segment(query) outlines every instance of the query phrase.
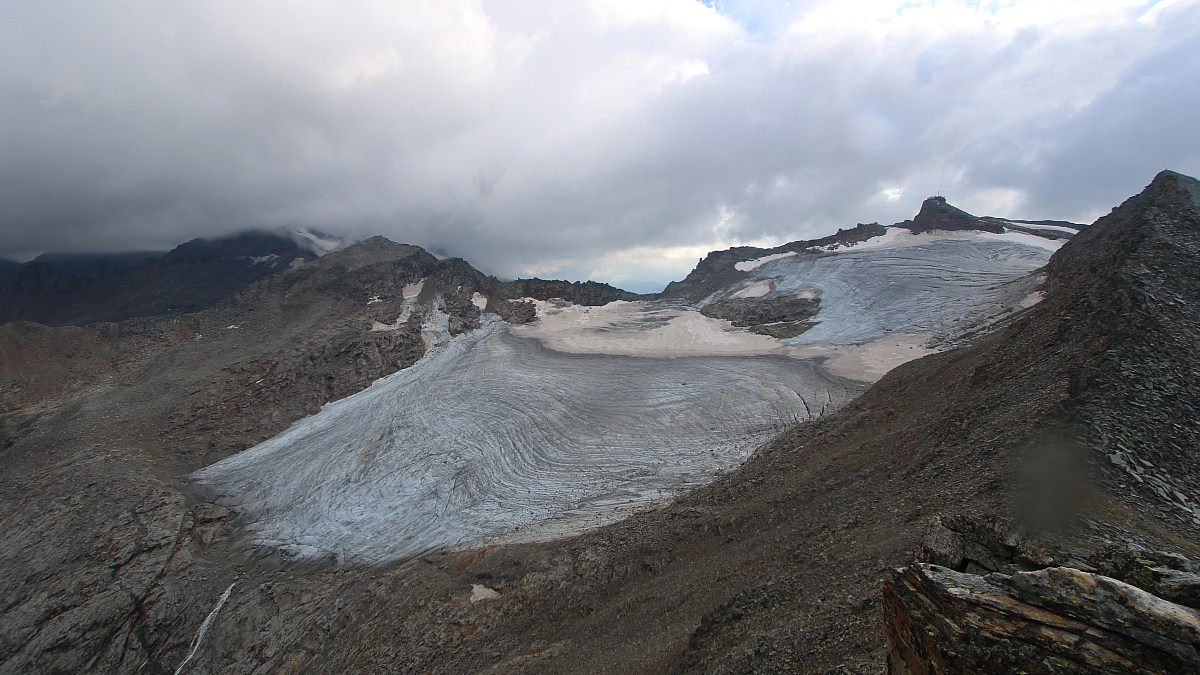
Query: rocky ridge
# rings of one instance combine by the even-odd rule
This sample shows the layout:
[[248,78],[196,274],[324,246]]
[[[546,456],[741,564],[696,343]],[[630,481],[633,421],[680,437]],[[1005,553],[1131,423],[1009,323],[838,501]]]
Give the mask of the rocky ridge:
[[22,320],[51,325],[77,325],[155,315],[192,313],[220,302],[259,279],[317,259],[319,252],[282,233],[251,231],[210,240],[193,239],[164,254],[149,252],[102,255],[60,255],[46,254],[6,272],[0,272],[0,322]]
[[[1098,466],[1098,482],[1140,519],[1152,516],[1176,532],[1191,532],[1198,523],[1193,505],[1199,374],[1186,357],[1200,346],[1195,316],[1187,309],[1200,295],[1195,265],[1200,256],[1200,183],[1188,177],[1163,171],[1147,189],[1084,232],[1049,264],[1050,292],[1063,303],[1057,321],[1058,340],[1072,343],[1068,393],[1060,411],[1089,461]],[[984,672],[1190,672],[1200,667],[1200,567],[1185,555],[1153,551],[1138,543],[1148,531],[1117,533],[1089,516],[1083,522],[1108,544],[1059,566],[1047,555],[1023,555],[1018,572],[972,561],[971,549],[988,551],[978,528],[935,525],[927,532],[920,558],[938,565],[920,564],[896,570],[884,586],[885,624],[891,645],[889,673]]]

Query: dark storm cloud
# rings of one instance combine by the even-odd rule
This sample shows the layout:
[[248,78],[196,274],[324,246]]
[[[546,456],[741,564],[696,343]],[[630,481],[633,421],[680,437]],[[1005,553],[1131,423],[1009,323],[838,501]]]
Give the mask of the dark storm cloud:
[[306,226],[356,236],[375,233],[460,255],[495,273],[556,275],[652,285],[680,276],[708,249],[739,243],[777,243],[871,220],[889,223],[911,216],[923,198],[938,189],[969,210],[1011,216],[1081,218],[1097,215],[1144,185],[1161,167],[1200,173],[1200,149],[1190,113],[1197,108],[1200,16],[1196,2],[896,2],[716,3],[717,10],[690,0],[591,0],[587,2],[360,2],[346,3],[7,3],[0,11],[0,255],[158,247],[249,227]]

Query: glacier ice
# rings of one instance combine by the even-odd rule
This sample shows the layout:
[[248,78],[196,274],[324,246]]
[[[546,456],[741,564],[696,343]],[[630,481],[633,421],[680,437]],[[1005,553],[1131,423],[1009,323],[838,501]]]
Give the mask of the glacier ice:
[[512,336],[507,325],[495,319],[477,331],[453,338],[417,365],[384,378],[359,394],[331,403],[278,436],[192,475],[243,514],[245,528],[255,542],[298,556],[340,562],[380,562],[494,535],[551,518],[655,499],[704,482],[743,461],[755,447],[790,423],[838,406],[858,391],[858,384],[826,374],[815,363],[778,356],[645,358],[553,352],[534,339]]

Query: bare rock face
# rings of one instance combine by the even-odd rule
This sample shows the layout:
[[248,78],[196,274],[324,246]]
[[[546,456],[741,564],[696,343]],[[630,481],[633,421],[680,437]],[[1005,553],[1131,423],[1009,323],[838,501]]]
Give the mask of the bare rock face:
[[997,233],[1004,233],[1004,227],[995,222],[977,217],[949,204],[944,197],[936,196],[925,199],[919,212],[912,220],[898,224],[916,233],[938,230],[944,231],[965,230],[979,230]]
[[700,311],[705,316],[729,320],[734,326],[745,327],[754,332],[779,338],[793,337],[802,333],[812,326],[809,320],[817,314],[820,306],[820,299],[791,295],[773,294],[768,297],[728,299],[722,300],[703,306]]
[[1048,554],[1029,539],[1027,535],[1011,525],[997,519],[984,519],[966,516],[951,516],[944,518],[935,518],[926,529],[918,554],[918,560],[949,568],[956,571],[983,574],[994,572],[1008,573],[1045,567],[1052,562]]
[[1104,574],[1139,587],[1165,599],[1194,608],[1200,608],[1200,564],[1184,556],[1174,553],[1150,550],[1131,544],[1115,545],[1104,552],[1099,563],[1099,571]]
[[946,673],[1179,673],[1200,671],[1200,612],[1112,578],[1067,567],[1052,567],[1037,571],[980,576],[920,562],[910,567],[895,570],[883,586],[884,623],[890,646],[886,672],[895,675]]

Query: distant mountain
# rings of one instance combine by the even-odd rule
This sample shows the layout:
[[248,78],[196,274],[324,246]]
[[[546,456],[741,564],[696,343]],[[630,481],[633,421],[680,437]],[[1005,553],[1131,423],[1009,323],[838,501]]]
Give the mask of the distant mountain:
[[[162,257],[165,252],[148,250],[117,253],[87,254],[61,253],[50,252],[41,254],[29,263],[42,263],[51,265],[59,276],[67,277],[87,273],[89,268],[97,265],[123,269],[134,267],[148,260]],[[17,267],[22,265],[18,262]]]
[[78,325],[100,321],[115,321],[142,316],[195,312],[233,295],[258,279],[308,262],[346,245],[342,239],[312,230],[281,230],[277,231],[250,231],[213,239],[193,239],[168,252],[136,252],[105,254],[72,254],[46,253],[24,264],[0,268],[0,321],[26,320],[51,325]]

